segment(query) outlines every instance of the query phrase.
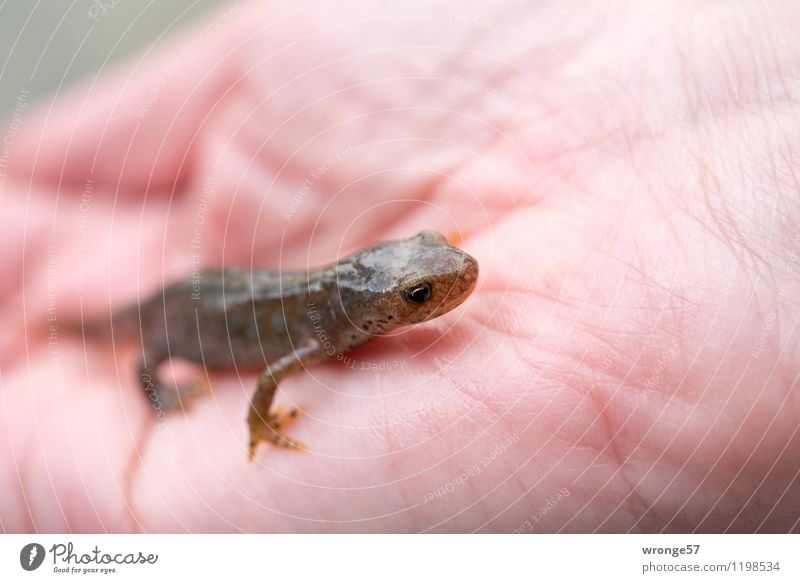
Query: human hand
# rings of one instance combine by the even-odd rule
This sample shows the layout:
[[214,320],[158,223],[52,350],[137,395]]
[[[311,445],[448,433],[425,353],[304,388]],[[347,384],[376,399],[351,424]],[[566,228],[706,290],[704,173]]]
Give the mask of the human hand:
[[[796,310],[798,279],[796,148],[797,100],[791,80],[797,58],[790,7],[702,6],[691,12],[670,6],[494,5],[440,3],[437,8],[351,2],[293,8],[233,6],[139,62],[131,62],[23,115],[5,190],[2,316],[8,335],[0,345],[2,424],[10,446],[0,449],[1,519],[5,531],[780,531],[798,530],[800,454]],[[356,367],[319,365],[282,383],[278,402],[303,406],[306,412],[287,433],[309,445],[307,454],[263,447],[248,465],[245,416],[256,378],[247,373],[212,376],[213,395],[159,421],[136,383],[135,352],[70,337],[58,323],[135,301],[201,263],[296,268],[320,264],[374,241],[410,235],[424,228],[464,233],[463,247],[481,263],[481,281],[469,302],[449,315],[352,353]]]

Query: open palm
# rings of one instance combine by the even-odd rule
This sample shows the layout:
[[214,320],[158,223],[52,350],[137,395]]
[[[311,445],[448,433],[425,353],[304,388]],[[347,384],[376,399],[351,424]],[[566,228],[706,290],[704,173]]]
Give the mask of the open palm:
[[[494,9],[442,2],[436,9],[340,2],[286,10],[269,7],[230,8],[144,57],[25,114],[13,148],[4,219],[0,418],[9,447],[0,448],[1,519],[4,531],[786,531],[798,529],[800,448],[798,374],[797,135],[797,98],[787,82],[798,65],[789,15],[701,7],[688,16],[663,7],[497,4]],[[462,237],[462,246],[481,263],[481,281],[470,300],[451,314],[355,350],[350,360],[313,367],[283,383],[276,401],[305,410],[287,433],[310,446],[305,454],[263,446],[249,465],[245,417],[256,376],[243,371],[211,376],[212,392],[186,412],[157,417],[136,381],[136,346],[114,346],[66,332],[66,323],[131,303],[199,266],[229,264],[289,269],[318,265],[379,240],[408,236],[427,227]]]

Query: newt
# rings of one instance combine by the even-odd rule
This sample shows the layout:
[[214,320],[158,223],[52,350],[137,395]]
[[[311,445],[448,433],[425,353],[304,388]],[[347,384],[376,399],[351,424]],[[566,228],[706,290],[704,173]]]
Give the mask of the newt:
[[148,397],[166,410],[180,408],[201,392],[199,382],[170,388],[158,374],[158,366],[172,358],[181,358],[212,369],[261,368],[257,386],[248,408],[249,456],[251,462],[261,441],[292,449],[305,449],[303,444],[283,434],[281,430],[298,412],[295,408],[287,412],[271,408],[279,382],[304,367],[338,356],[397,328],[431,320],[459,306],[474,290],[478,276],[478,262],[465,252],[449,244],[441,234],[428,230],[406,239],[374,244],[328,265],[303,271],[264,270],[239,267],[209,268],[166,287],[139,304],[114,313],[110,319],[111,329],[137,335],[143,348],[138,367],[139,378]]

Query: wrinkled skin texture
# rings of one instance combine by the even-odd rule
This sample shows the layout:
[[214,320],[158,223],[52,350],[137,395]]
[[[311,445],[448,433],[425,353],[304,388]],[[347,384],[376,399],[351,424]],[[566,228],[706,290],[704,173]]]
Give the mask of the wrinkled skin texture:
[[[798,190],[797,13],[790,5],[699,3],[689,7],[632,3],[525,5],[442,3],[425,18],[412,4],[328,3],[308,9],[277,5],[243,7],[194,42],[191,30],[167,44],[26,113],[13,145],[2,220],[2,345],[0,516],[4,531],[774,531],[797,531],[800,514],[800,395],[798,391]],[[40,329],[53,305],[59,320],[106,310],[148,294],[166,280],[191,272],[194,252],[203,264],[235,263],[285,269],[324,263],[377,240],[407,236],[424,228],[463,233],[462,247],[482,264],[479,287],[459,310],[353,352],[355,368],[329,363],[293,376],[282,385],[276,401],[307,411],[290,430],[313,451],[300,453],[270,448],[248,465],[242,412],[253,385],[252,373],[213,376],[213,394],[184,414],[157,417],[142,396],[133,371],[135,354],[59,334],[56,357]],[[90,206],[79,206],[90,174]]]

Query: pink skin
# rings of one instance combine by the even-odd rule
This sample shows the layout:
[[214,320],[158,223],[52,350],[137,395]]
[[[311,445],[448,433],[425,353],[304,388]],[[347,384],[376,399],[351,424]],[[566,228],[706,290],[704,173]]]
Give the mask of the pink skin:
[[[333,2],[287,13],[251,5],[217,15],[219,26],[190,30],[141,58],[22,113],[4,192],[1,241],[0,436],[0,528],[4,531],[798,531],[800,499],[800,407],[798,351],[797,104],[793,91],[799,61],[791,5],[767,9],[743,2],[739,11],[718,3],[694,9],[620,2],[598,10],[585,2],[547,6],[442,4],[427,18],[406,3]],[[276,401],[307,410],[286,432],[311,447],[305,454],[264,446],[248,465],[245,416],[256,378],[251,371],[212,376],[213,394],[159,422],[135,381],[135,350],[83,342],[60,329],[55,346],[41,332],[51,305],[59,322],[124,304],[191,270],[193,252],[204,265],[226,263],[291,268],[328,261],[378,239],[406,236],[425,228],[464,233],[463,248],[481,262],[480,286],[463,306],[441,318],[353,352],[354,369],[332,362],[295,375],[283,384]],[[361,370],[361,365],[402,363],[389,371]],[[88,175],[92,176],[89,206],[80,207]]]

